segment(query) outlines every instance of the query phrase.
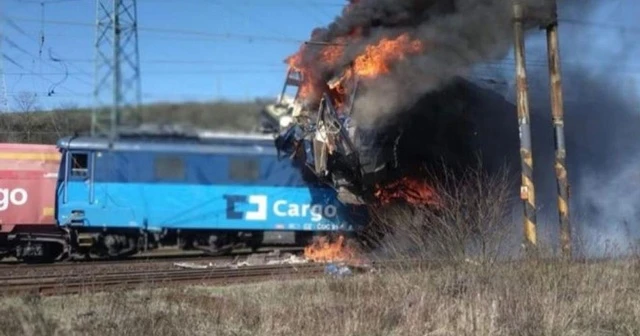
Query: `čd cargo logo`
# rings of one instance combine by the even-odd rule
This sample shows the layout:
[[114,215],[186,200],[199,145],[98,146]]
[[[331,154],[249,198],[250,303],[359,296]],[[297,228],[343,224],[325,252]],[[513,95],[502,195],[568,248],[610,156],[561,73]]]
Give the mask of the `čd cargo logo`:
[[265,195],[224,195],[226,202],[226,215],[227,219],[233,219],[253,221],[262,221],[267,220],[270,208],[272,214],[278,217],[292,217],[305,218],[310,216],[312,221],[316,222],[326,218],[333,218],[337,216],[338,209],[335,205],[307,204],[300,204],[283,200],[278,200],[269,206],[268,197]]
[[8,209],[10,205],[19,206],[25,205],[28,199],[28,195],[26,190],[21,188],[10,189],[4,188],[0,188],[0,211],[4,211]]

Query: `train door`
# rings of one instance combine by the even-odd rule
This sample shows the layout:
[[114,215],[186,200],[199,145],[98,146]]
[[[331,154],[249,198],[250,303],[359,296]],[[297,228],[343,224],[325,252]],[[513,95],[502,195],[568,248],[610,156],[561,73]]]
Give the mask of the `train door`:
[[[63,191],[62,189],[63,196],[61,208],[63,217],[67,217],[66,221],[71,222],[68,224],[83,225],[87,225],[86,218],[86,212],[95,202],[95,195],[93,179],[93,153],[89,151],[67,151],[64,156],[66,172],[64,178]],[[60,218],[61,221],[66,218]]]

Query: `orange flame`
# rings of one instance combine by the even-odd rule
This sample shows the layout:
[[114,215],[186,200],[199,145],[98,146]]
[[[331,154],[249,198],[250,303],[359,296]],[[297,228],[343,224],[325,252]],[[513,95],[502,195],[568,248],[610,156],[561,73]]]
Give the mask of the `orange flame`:
[[[345,82],[355,76],[369,78],[374,78],[383,74],[389,73],[392,63],[402,60],[408,55],[423,52],[424,46],[421,41],[411,39],[407,33],[394,38],[384,38],[374,45],[369,45],[352,63],[352,69],[344,70],[339,79],[328,84],[328,90],[325,76],[330,72],[343,61],[347,44],[362,37],[364,28],[354,26],[348,34],[333,39],[326,44],[302,45],[298,52],[285,59],[287,64],[302,75],[302,82],[299,89],[299,98],[304,102],[310,104],[318,104],[323,92],[328,92],[337,110],[344,108],[348,92],[351,88],[346,87]],[[302,60],[308,48],[320,48],[316,60]],[[350,0],[345,8],[345,12],[349,10],[360,0]]]
[[325,237],[320,237],[310,245],[304,248],[304,255],[306,259],[316,262],[342,262],[350,264],[363,264],[363,259],[358,254],[355,249],[347,245],[344,236],[340,235],[335,242],[331,242]]
[[340,37],[335,39],[332,43],[322,48],[320,54],[320,58],[323,63],[330,66],[335,66],[343,55],[345,47],[347,40],[345,37]]
[[396,200],[402,200],[414,205],[420,205],[441,206],[441,202],[437,194],[433,188],[424,181],[408,177],[404,177],[383,187],[378,187],[374,195],[375,195],[382,204],[388,204]]
[[363,54],[357,57],[354,64],[355,73],[360,76],[365,77],[374,77],[390,72],[389,64],[396,61],[404,59],[407,54],[413,54],[421,52],[424,46],[419,40],[411,40],[407,34],[404,34],[395,39],[381,39],[378,44],[371,46],[367,46]]

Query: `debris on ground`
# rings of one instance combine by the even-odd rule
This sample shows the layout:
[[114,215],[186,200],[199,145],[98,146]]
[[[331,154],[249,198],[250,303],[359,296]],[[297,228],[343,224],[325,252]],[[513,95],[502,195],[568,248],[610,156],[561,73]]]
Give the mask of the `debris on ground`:
[[330,263],[325,266],[325,274],[327,274],[336,277],[340,277],[349,276],[353,274],[351,270],[348,266],[344,265],[339,265],[332,263]]
[[281,255],[279,250],[269,253],[253,254],[251,255],[241,262],[238,257],[232,261],[216,263],[202,263],[184,262],[174,263],[174,266],[182,268],[195,269],[220,268],[229,268],[236,269],[240,267],[253,266],[274,265],[295,264],[310,263],[308,259],[289,253],[285,253]]
[[176,262],[175,264],[174,262],[174,266],[181,268],[192,269],[206,269],[212,267],[212,264],[210,263],[205,265],[201,264],[197,264],[189,262]]

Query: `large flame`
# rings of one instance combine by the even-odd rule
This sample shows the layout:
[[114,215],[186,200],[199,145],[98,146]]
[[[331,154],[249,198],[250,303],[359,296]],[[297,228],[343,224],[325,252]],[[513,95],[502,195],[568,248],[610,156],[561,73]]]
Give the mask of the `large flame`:
[[[369,37],[362,27],[354,27],[349,31],[326,42],[313,41],[302,46],[297,53],[287,58],[288,65],[300,73],[303,79],[298,95],[299,100],[313,109],[312,105],[319,103],[323,93],[328,93],[337,114],[342,114],[354,89],[353,79],[371,81],[391,72],[394,66],[408,57],[425,52],[425,45],[422,41],[412,38],[408,33],[379,39],[364,47],[360,52],[353,55],[351,49],[361,44],[364,39]],[[383,205],[397,200],[403,200],[412,204],[439,205],[437,195],[429,185],[417,179],[406,177],[392,183],[377,188],[375,195]],[[332,244],[324,240],[305,249],[305,255],[314,260],[345,258],[341,253],[347,253],[342,245],[343,238]],[[350,0],[343,10],[344,14],[352,10],[361,0]],[[320,37],[322,30],[315,30],[311,37]],[[352,46],[347,53],[347,45]]]
[[[345,52],[346,46],[353,42],[359,42],[363,36],[363,29],[357,26],[344,36],[337,37],[328,43],[304,45],[297,52],[286,59],[286,63],[293,69],[302,75],[302,82],[299,93],[299,97],[302,101],[310,103],[317,103],[321,96],[321,92],[328,90],[338,111],[344,106],[345,99],[349,92],[344,83],[356,76],[360,78],[371,79],[390,72],[393,63],[405,59],[407,55],[420,53],[425,49],[422,42],[418,40],[412,40],[407,33],[394,38],[384,38],[374,44],[366,46],[364,50],[351,61],[345,58]],[[343,69],[342,74],[337,76],[339,80],[326,83],[328,72],[334,71],[336,67],[340,67],[342,63],[352,63],[352,68]],[[309,50],[306,48],[319,48],[318,57],[312,61],[304,60],[303,55]],[[348,10],[358,1],[352,1],[344,10]]]
[[434,189],[425,181],[406,176],[396,181],[391,183],[377,188],[375,195],[381,204],[388,204],[394,201],[400,200],[415,205],[425,205],[438,207],[442,205],[438,196]]
[[389,72],[391,63],[396,62],[405,58],[407,54],[413,54],[423,52],[423,44],[417,40],[411,40],[407,34],[403,34],[395,39],[390,39],[384,38],[374,45],[367,46],[364,52],[355,59],[354,66],[355,74],[361,77],[372,78]]
[[337,237],[336,241],[332,242],[327,237],[320,237],[317,239],[310,245],[304,248],[304,256],[309,260],[316,262],[341,262],[351,264],[362,264],[364,261],[355,248],[348,245],[343,235]]

